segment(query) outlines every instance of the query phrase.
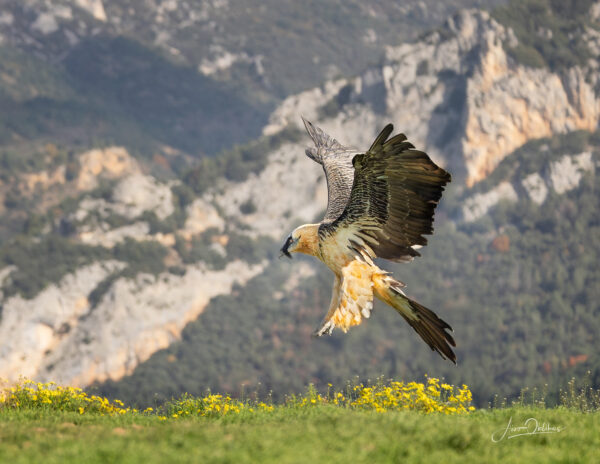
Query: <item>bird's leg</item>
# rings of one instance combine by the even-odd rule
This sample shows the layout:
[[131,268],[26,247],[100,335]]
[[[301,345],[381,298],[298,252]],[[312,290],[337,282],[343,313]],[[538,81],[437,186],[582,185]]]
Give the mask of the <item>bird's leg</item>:
[[333,285],[331,301],[330,304],[329,309],[320,326],[313,334],[313,335],[318,337],[327,334],[331,334],[335,326],[335,325],[331,319],[335,311],[338,307],[340,303],[340,294],[341,278],[336,275]]
[[334,292],[329,310],[322,324],[320,329],[316,331],[315,335],[321,335],[325,333],[331,333],[334,327],[339,327],[345,332],[352,326],[360,324],[363,318],[368,318],[372,309],[373,294],[372,283],[373,267],[367,263],[357,260],[356,259],[342,269],[342,275],[339,284],[334,282]]

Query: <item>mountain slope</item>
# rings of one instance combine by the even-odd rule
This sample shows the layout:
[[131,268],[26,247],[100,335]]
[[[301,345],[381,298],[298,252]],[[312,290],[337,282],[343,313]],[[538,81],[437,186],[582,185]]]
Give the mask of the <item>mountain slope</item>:
[[[185,391],[198,394],[207,388],[239,394],[241,384],[282,395],[297,391],[310,381],[323,388],[329,382],[339,385],[357,376],[363,381],[383,375],[396,378],[414,378],[426,374],[444,376],[448,381],[472,384],[478,405],[492,400],[492,394],[515,395],[523,388],[549,384],[549,393],[577,370],[592,370],[594,383],[600,381],[600,361],[593,341],[600,326],[597,258],[600,252],[600,218],[597,206],[598,177],[595,173],[600,164],[600,144],[587,147],[594,152],[594,169],[583,173],[578,187],[563,193],[550,193],[540,206],[525,194],[515,202],[500,204],[485,217],[471,222],[453,222],[448,219],[471,194],[470,190],[459,196],[454,188],[439,208],[436,232],[421,258],[408,265],[390,266],[398,278],[407,283],[407,293],[438,313],[453,326],[457,343],[458,367],[451,366],[429,350],[395,312],[379,303],[369,321],[347,333],[315,340],[310,336],[328,306],[332,276],[321,264],[314,265],[315,275],[299,279],[295,275],[305,264],[316,264],[306,259],[270,263],[263,273],[229,295],[214,299],[196,321],[187,326],[180,341],[159,352],[121,381],[97,385],[98,391],[146,405]],[[521,151],[507,157],[505,161],[522,162],[534,151]]]
[[436,26],[457,9],[474,6],[491,6],[502,2],[495,0],[454,0],[445,2],[406,0],[402,2],[386,1],[349,1],[329,0],[299,4],[293,1],[187,0],[113,0],[109,1],[95,0],[4,0],[0,27],[0,35],[5,41],[46,56],[60,57],[81,41],[102,33],[132,38],[148,47],[154,47],[176,60],[208,76],[242,89],[245,95],[270,100],[309,88],[337,75],[351,75],[378,61],[383,46],[414,39],[423,31]]
[[[135,401],[151,402],[152,395],[213,387],[236,392],[240,384],[260,381],[284,394],[309,381],[346,380],[354,376],[373,377],[383,373],[410,377],[434,370],[458,383],[469,377],[479,388],[479,400],[484,402],[492,391],[511,392],[514,373],[536,383],[570,374],[569,367],[594,367],[588,329],[595,329],[597,276],[590,260],[597,256],[595,241],[584,234],[597,228],[596,176],[598,145],[597,127],[599,110],[597,60],[537,68],[522,63],[512,50],[525,39],[486,13],[472,10],[453,15],[444,26],[414,43],[388,48],[384,60],[355,77],[335,79],[285,99],[272,113],[260,139],[203,159],[189,170],[190,154],[165,145],[166,140],[183,147],[197,136],[187,124],[201,116],[185,100],[203,102],[205,93],[175,81],[182,76],[209,89],[218,102],[222,83],[203,80],[188,68],[126,38],[80,40],[59,67],[40,68],[50,77],[22,86],[14,79],[4,86],[13,102],[43,109],[80,102],[97,105],[105,118],[87,122],[80,114],[59,119],[65,130],[43,132],[45,137],[14,139],[15,128],[7,122],[12,146],[3,153],[0,275],[3,343],[0,347],[0,374],[8,378],[22,371],[36,378],[88,385],[109,380],[99,388]],[[458,350],[465,363],[452,372],[432,355],[397,317],[382,307],[372,320],[348,334],[314,342],[308,338],[330,298],[330,276],[313,261],[276,262],[281,239],[297,224],[318,219],[326,204],[325,180],[320,167],[302,154],[308,138],[299,131],[300,113],[315,121],[342,142],[366,148],[381,126],[390,121],[455,174],[438,213],[437,230],[423,259],[396,271],[409,285],[409,292],[451,322],[463,344]],[[142,143],[110,142],[52,143],[54,133],[81,138],[80,121],[88,123],[90,140],[111,123]],[[165,90],[158,98],[177,125],[161,127],[151,90]],[[34,66],[20,55],[14,58],[32,79]],[[557,313],[562,313],[564,330],[551,325]],[[557,339],[558,352],[539,333]],[[563,282],[578,281],[576,294]],[[579,336],[582,343],[571,347],[570,336]],[[169,104],[180,98],[182,111]],[[177,140],[178,127],[189,135]],[[525,343],[535,339],[535,351]]]
[[[368,145],[373,134],[363,128],[382,127],[391,120],[417,144],[453,171],[454,177],[470,186],[486,177],[505,156],[529,140],[580,129],[595,131],[600,118],[598,59],[589,59],[586,64],[560,68],[532,67],[513,58],[511,50],[520,43],[511,28],[498,23],[489,13],[472,10],[461,12],[449,19],[442,29],[426,36],[420,42],[386,48],[386,59],[383,65],[371,68],[355,78],[341,80],[287,98],[273,113],[264,133],[270,134],[288,125],[300,125],[298,114],[320,121],[326,131],[334,133],[347,132],[348,142],[360,147]],[[600,22],[596,22],[585,31],[590,36],[598,32]],[[595,48],[595,42],[591,38],[584,44],[590,52]]]

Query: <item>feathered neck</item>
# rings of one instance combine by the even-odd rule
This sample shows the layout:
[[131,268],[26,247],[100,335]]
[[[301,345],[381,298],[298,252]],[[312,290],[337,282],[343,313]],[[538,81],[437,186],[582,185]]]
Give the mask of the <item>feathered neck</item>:
[[307,224],[296,228],[295,233],[300,238],[294,251],[314,256],[318,256],[319,246],[319,239],[318,234],[319,224]]

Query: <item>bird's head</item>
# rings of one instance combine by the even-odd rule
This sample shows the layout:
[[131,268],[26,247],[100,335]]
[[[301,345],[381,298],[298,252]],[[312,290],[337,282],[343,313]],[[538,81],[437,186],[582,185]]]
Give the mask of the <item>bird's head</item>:
[[280,257],[285,255],[289,258],[292,258],[291,253],[298,252],[311,255],[315,255],[318,245],[318,230],[319,224],[307,224],[294,229],[292,232],[286,239],[282,248]]

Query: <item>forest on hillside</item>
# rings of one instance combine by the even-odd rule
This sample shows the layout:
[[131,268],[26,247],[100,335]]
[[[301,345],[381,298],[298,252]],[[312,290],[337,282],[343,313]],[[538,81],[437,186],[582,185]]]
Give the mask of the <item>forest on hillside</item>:
[[[268,237],[254,235],[240,219],[257,210],[252,198],[244,199],[220,231],[214,228],[182,237],[191,204],[220,185],[233,185],[261,172],[270,164],[270,155],[285,143],[298,143],[304,135],[290,127],[270,136],[259,136],[274,107],[291,92],[304,90],[341,75],[349,77],[382,59],[384,46],[421,35],[444,8],[416,18],[398,11],[365,22],[356,19],[364,2],[351,2],[340,17],[338,0],[332,0],[322,17],[314,15],[292,32],[299,6],[290,2],[286,13],[274,8],[262,19],[279,31],[290,32],[279,48],[271,47],[269,28],[262,30],[244,52],[255,57],[269,50],[276,65],[243,81],[235,79],[257,63],[237,62],[228,75],[206,75],[198,70],[201,50],[186,47],[198,40],[192,27],[176,40],[191,61],[175,58],[154,43],[144,18],[139,18],[140,35],[120,34],[111,29],[80,38],[73,45],[61,50],[69,26],[42,40],[35,30],[8,36],[7,16],[2,16],[0,43],[0,125],[0,269],[6,271],[0,284],[0,318],[6,301],[22,298],[28,301],[90,263],[114,260],[122,264],[85,293],[91,314],[119,279],[136,279],[140,274],[182,276],[192,265],[220,271],[235,258],[251,264],[269,260],[267,269],[244,285],[213,299],[198,319],[188,324],[180,339],[141,364],[128,377],[91,386],[89,390],[143,406],[185,393],[201,394],[207,389],[241,395],[250,389],[280,397],[303,390],[309,382],[324,390],[328,383],[365,382],[382,376],[419,381],[425,374],[472,387],[477,405],[484,405],[496,395],[517,395],[522,388],[547,385],[552,399],[571,376],[590,372],[589,382],[600,386],[600,362],[596,340],[600,322],[600,241],[597,169],[586,173],[576,189],[560,195],[552,191],[540,206],[521,194],[518,202],[502,202],[474,223],[462,219],[463,202],[506,181],[519,183],[525,175],[540,173],[560,157],[590,150],[598,167],[600,134],[581,131],[528,142],[506,158],[488,177],[470,189],[451,183],[436,214],[436,232],[420,257],[411,264],[388,267],[408,286],[406,292],[451,323],[457,343],[458,367],[448,364],[431,352],[397,314],[380,303],[370,320],[348,332],[316,340],[310,337],[330,303],[332,275],[316,261],[301,257],[291,262],[276,259],[281,243]],[[512,29],[519,44],[504,43],[511,64],[549,69],[563,77],[575,66],[584,67],[588,81],[598,69],[588,41],[599,31],[598,18],[590,14],[593,0],[453,1],[450,5],[499,5],[490,16]],[[115,146],[123,147],[145,176],[171,193],[173,212],[162,219],[152,210],[128,217],[110,208],[118,178],[97,178],[93,188],[76,188],[83,152]],[[142,223],[148,227],[147,237],[126,237],[116,244],[83,243],[81,231],[111,231]],[[347,109],[351,87],[346,85],[317,111],[319,119],[334,119]],[[400,35],[390,27],[377,43],[366,43],[353,27],[360,22],[362,31],[398,23],[398,17],[415,28]],[[340,21],[323,35],[311,36],[310,45],[286,54],[325,19]],[[32,23],[35,12],[12,0],[15,28]],[[295,284],[290,277],[300,264],[309,264],[315,273]],[[85,201],[108,206],[77,218]],[[454,33],[450,21],[433,31],[445,40]],[[232,30],[245,12],[236,10],[223,24]],[[64,168],[64,183],[36,182],[31,178],[49,179]],[[75,327],[61,324],[56,326],[59,338]],[[171,235],[172,243],[156,241],[158,234]],[[309,48],[322,49],[317,65]],[[329,45],[334,36],[345,53]],[[94,19],[88,15],[73,21],[81,24]],[[447,130],[462,130],[457,119]],[[447,111],[463,103],[460,95]],[[38,38],[20,42],[13,37]],[[179,25],[176,12],[170,20]]]

